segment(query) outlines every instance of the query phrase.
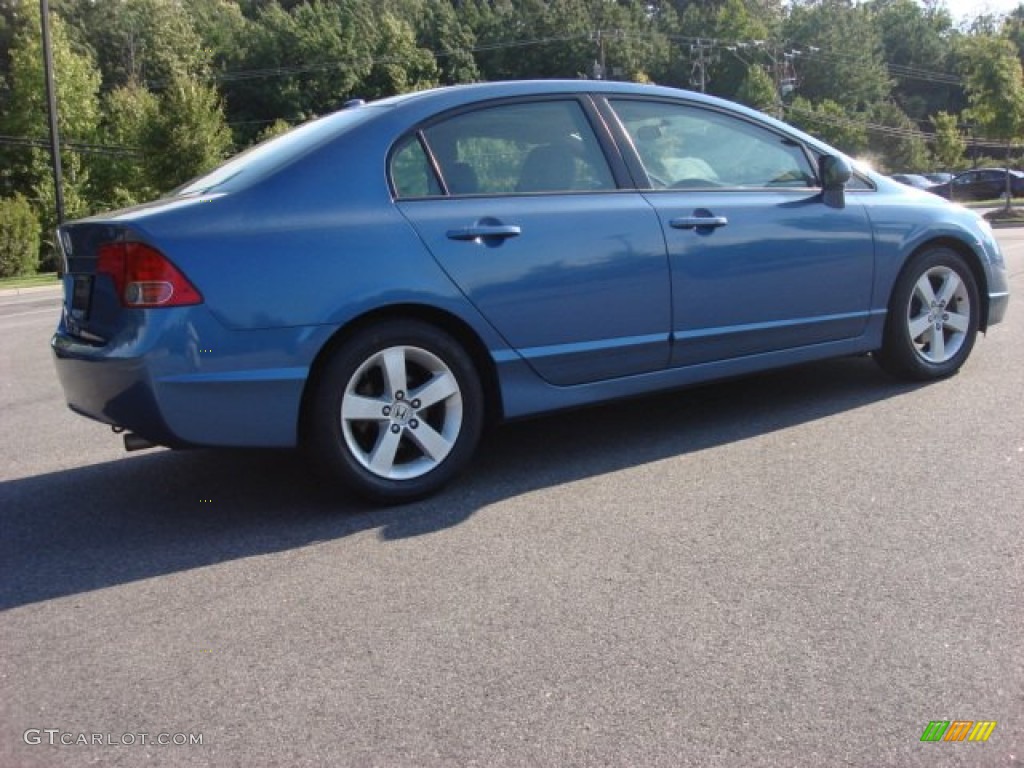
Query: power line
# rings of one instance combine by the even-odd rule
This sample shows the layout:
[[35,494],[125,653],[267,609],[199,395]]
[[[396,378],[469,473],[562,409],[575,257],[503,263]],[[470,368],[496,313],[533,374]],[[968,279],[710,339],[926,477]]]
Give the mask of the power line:
[[[802,109],[789,104],[782,104],[783,110],[803,117],[809,122],[815,122],[838,127],[860,128],[874,133],[903,138],[916,138],[928,142],[935,141],[938,137],[936,133],[924,131],[917,129],[894,126],[888,126],[883,124],[831,115],[825,115],[812,110]],[[986,149],[1006,149],[1006,142],[999,142],[989,139],[972,139],[970,142],[971,146]],[[1011,149],[1019,149],[1023,145],[1011,144]]]
[[[142,155],[141,148],[118,145],[107,145],[61,140],[61,149],[83,154],[126,155]],[[36,148],[50,148],[50,143],[47,139],[18,136],[0,135],[0,145]]]
[[[278,77],[286,77],[358,66],[376,66],[382,64],[403,63],[407,57],[395,56],[384,56],[367,58],[356,57],[301,64],[283,65],[261,68],[234,70],[227,70],[217,73],[212,73],[207,76],[208,80],[221,83]],[[466,53],[483,53],[492,51],[551,44],[579,40],[591,40],[592,32],[565,35],[476,45],[471,47],[429,52],[435,60]],[[171,81],[144,81],[143,85],[150,89],[157,90],[168,86]]]

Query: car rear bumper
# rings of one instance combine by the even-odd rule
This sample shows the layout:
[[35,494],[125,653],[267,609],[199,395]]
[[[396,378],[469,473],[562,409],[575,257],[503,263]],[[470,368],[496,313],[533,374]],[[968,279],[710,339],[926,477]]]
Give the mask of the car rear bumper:
[[95,350],[71,336],[58,331],[51,340],[57,374],[70,410],[103,423],[133,432],[156,444],[172,447],[186,447],[187,443],[174,433],[164,418],[158,405],[144,359],[113,359],[98,356]]
[[198,308],[174,319],[171,309],[136,327],[137,333],[124,340],[103,345],[93,344],[72,335],[62,323],[51,341],[56,370],[69,407],[78,414],[130,431],[153,443],[173,447],[216,446],[255,447],[292,447],[297,445],[299,410],[310,366],[301,362],[313,358],[323,329],[280,329],[240,332],[226,330]]

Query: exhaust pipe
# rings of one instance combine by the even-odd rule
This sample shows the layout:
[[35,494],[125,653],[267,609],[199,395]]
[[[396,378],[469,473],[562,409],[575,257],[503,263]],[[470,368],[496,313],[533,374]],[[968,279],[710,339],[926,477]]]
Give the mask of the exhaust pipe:
[[133,433],[125,432],[123,436],[125,450],[130,452],[132,451],[143,450],[156,447],[156,444],[149,441]]

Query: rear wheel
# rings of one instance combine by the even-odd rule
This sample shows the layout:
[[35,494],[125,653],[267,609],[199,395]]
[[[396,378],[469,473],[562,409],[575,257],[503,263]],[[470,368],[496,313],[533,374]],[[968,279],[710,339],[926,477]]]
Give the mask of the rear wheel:
[[483,420],[483,398],[480,383],[470,357],[452,337],[437,328],[417,321],[394,320],[364,329],[337,351],[324,368],[313,390],[305,445],[322,473],[375,502],[400,503],[430,495],[452,479],[469,461],[479,439]]
[[919,381],[936,379],[955,374],[967,359],[973,347],[979,323],[980,299],[974,275],[964,258],[949,248],[931,248],[912,258],[897,280],[890,302],[882,348],[874,355],[885,370],[901,377]]

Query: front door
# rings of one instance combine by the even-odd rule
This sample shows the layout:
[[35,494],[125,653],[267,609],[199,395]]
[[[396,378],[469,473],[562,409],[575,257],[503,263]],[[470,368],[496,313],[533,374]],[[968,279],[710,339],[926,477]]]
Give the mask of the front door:
[[672,285],[673,366],[691,365],[853,338],[863,334],[868,320],[874,267],[873,239],[864,206],[849,200],[841,208],[825,205],[807,152],[792,139],[740,118],[710,109],[674,102],[621,99],[610,102],[634,144],[652,185],[647,197],[658,212],[668,246]]

